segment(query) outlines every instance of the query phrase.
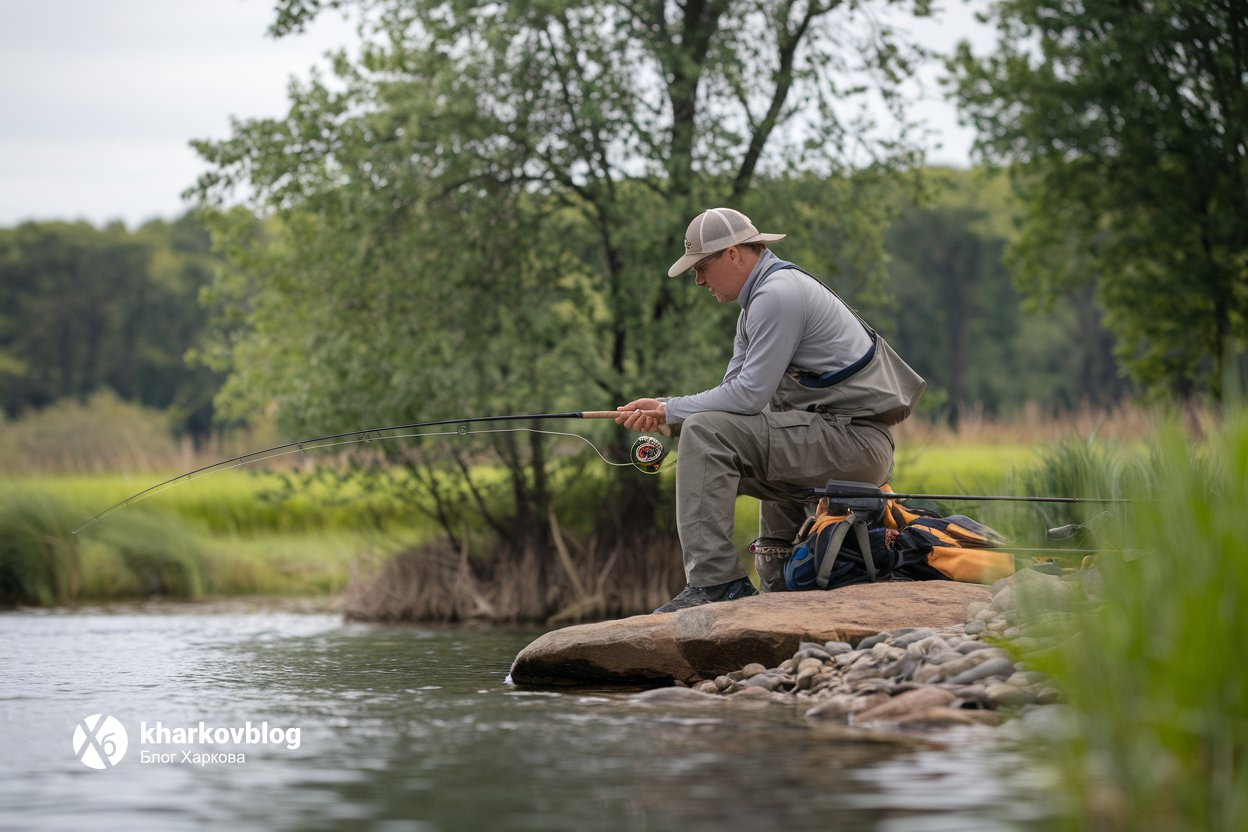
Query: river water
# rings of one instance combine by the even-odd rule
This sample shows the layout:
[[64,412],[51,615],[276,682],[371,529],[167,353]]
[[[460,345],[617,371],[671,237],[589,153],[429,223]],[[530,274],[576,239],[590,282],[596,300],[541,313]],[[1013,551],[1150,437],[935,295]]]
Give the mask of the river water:
[[[233,604],[0,613],[0,829],[318,829],[691,830],[820,829],[924,832],[1045,829],[1053,819],[1052,778],[994,731],[962,731],[912,738],[862,734],[815,725],[783,707],[757,704],[651,705],[623,691],[552,692],[517,689],[504,682],[510,660],[536,634],[352,624],[335,614]],[[111,716],[127,735],[126,753],[101,771],[88,766],[118,753],[118,738]]]

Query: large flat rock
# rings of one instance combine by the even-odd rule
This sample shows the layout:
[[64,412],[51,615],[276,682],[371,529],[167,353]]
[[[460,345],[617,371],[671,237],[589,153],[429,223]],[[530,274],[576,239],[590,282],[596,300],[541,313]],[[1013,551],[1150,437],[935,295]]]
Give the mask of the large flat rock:
[[567,627],[544,634],[522,650],[514,661],[510,675],[516,684],[540,686],[595,684],[664,684],[675,680],[690,682],[737,670],[754,661],[770,668],[791,657],[802,641],[845,641],[853,643],[876,633],[907,627],[942,628],[964,623],[967,601],[990,599],[987,587],[956,582],[924,581],[856,585],[826,592],[769,593],[735,601],[715,603],[666,614],[655,614]]

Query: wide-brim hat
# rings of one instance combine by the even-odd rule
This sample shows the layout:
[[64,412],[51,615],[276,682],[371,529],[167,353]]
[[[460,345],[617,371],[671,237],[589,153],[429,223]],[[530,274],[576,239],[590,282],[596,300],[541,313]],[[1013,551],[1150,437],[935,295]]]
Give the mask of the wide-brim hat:
[[775,242],[784,239],[785,234],[760,233],[749,218],[740,212],[729,208],[714,208],[705,211],[694,218],[687,229],[684,241],[685,254],[668,269],[668,276],[674,277],[687,271],[700,260],[712,254],[738,244]]

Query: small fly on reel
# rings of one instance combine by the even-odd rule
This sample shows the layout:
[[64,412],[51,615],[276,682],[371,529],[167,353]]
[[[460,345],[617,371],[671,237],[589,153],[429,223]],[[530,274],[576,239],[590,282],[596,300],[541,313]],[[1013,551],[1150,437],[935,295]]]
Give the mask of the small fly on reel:
[[658,473],[667,450],[658,439],[652,436],[644,435],[639,437],[633,444],[630,451],[630,459],[634,467],[645,473]]

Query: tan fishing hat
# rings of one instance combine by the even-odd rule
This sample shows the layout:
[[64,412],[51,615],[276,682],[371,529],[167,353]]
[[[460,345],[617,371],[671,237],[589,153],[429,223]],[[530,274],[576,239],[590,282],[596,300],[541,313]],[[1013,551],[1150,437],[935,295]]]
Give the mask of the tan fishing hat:
[[705,257],[737,244],[774,242],[784,239],[784,234],[760,233],[747,216],[737,211],[727,208],[714,208],[699,214],[688,226],[684,242],[685,254],[668,269],[668,276],[674,277],[684,273]]

